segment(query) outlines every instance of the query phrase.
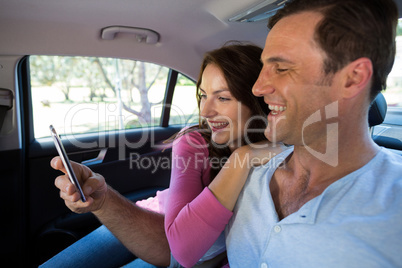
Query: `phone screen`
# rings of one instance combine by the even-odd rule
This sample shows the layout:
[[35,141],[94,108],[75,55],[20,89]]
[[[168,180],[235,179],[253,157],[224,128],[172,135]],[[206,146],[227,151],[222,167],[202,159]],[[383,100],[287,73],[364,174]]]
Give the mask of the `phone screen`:
[[68,175],[71,182],[75,187],[78,192],[80,193],[81,199],[82,202],[86,202],[86,199],[83,192],[81,187],[76,177],[69,160],[67,154],[61,141],[56,131],[52,125],[49,126],[53,140],[59,155],[61,158]]

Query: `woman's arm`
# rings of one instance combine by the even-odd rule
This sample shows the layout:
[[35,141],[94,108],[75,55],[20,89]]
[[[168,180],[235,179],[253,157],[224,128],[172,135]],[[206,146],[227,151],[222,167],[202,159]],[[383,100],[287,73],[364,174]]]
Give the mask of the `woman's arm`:
[[262,142],[256,143],[240,147],[233,152],[228,160],[225,164],[222,169],[208,187],[220,203],[229,210],[232,211],[236,203],[238,197],[242,189],[252,167],[261,165],[266,163],[276,155],[287,149],[283,144],[276,144],[266,141]]
[[191,267],[203,256],[214,243],[225,227],[232,214],[232,213],[219,203],[206,186],[210,183],[210,170],[208,158],[208,148],[205,141],[198,132],[192,132],[182,136],[176,140],[173,146],[172,157],[172,173],[169,194],[165,209],[165,228],[172,254],[179,263],[186,267]]

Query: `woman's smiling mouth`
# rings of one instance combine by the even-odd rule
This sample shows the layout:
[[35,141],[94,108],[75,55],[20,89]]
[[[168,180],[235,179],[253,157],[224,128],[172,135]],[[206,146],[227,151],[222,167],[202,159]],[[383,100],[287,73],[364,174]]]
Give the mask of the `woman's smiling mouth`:
[[208,121],[208,122],[210,126],[212,131],[215,132],[221,130],[225,128],[229,125],[229,122],[225,121],[224,122],[220,121]]

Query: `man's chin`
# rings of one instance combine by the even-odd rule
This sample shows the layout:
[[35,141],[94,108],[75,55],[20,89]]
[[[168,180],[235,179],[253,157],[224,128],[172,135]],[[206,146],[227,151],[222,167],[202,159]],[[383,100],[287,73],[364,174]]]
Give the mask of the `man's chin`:
[[270,142],[277,143],[275,142],[280,142],[280,138],[277,134],[272,132],[267,129],[264,131],[264,135]]

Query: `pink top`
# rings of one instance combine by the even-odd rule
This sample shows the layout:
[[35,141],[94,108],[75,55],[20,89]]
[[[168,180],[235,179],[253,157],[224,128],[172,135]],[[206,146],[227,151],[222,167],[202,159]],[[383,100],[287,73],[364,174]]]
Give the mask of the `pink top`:
[[199,132],[196,131],[186,134],[176,139],[173,144],[172,155],[172,169],[170,186],[168,194],[168,200],[165,207],[165,229],[173,257],[181,264],[186,267],[192,267],[203,256],[214,243],[221,234],[233,213],[221,204],[207,187],[211,181],[210,174],[210,167],[208,145]]

